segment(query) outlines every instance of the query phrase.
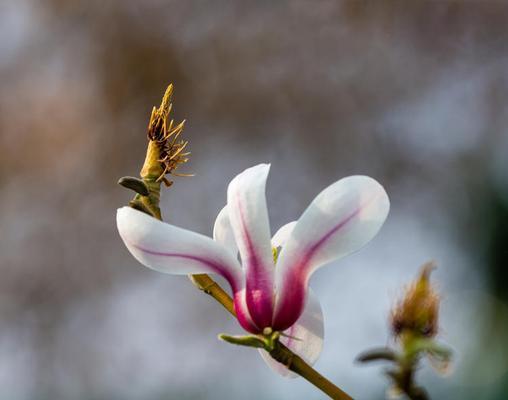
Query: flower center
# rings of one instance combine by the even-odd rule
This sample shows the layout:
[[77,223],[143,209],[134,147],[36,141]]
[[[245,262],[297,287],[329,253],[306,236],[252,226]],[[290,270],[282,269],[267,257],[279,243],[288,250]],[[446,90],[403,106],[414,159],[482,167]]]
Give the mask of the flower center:
[[267,327],[263,329],[263,335],[268,336],[272,334],[273,333],[273,329],[271,327]]
[[276,265],[277,261],[281,248],[282,247],[272,247],[272,253],[274,265]]

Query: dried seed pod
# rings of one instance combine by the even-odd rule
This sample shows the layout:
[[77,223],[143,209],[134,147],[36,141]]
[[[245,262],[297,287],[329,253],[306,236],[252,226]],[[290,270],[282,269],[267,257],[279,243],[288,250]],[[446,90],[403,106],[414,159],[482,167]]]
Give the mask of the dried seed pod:
[[174,119],[169,119],[169,115],[172,108],[171,98],[173,90],[171,83],[166,90],[162,100],[161,104],[158,108],[154,107],[149,122],[147,135],[150,142],[141,175],[142,179],[153,179],[157,182],[163,181],[168,187],[173,183],[165,177],[168,173],[177,176],[192,176],[192,174],[181,174],[175,172],[178,167],[188,161],[190,152],[183,152],[189,142],[179,139],[185,124],[185,120],[175,126]]

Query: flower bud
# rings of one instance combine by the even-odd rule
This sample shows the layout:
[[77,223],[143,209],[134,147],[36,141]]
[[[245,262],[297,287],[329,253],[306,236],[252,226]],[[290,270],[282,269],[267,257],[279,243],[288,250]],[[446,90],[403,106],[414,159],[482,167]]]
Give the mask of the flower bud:
[[419,277],[407,288],[403,297],[391,312],[391,328],[393,335],[397,338],[404,334],[408,334],[418,337],[434,337],[438,331],[438,315],[440,298],[436,291],[430,282],[430,274],[435,267],[434,263],[430,262],[422,267]]

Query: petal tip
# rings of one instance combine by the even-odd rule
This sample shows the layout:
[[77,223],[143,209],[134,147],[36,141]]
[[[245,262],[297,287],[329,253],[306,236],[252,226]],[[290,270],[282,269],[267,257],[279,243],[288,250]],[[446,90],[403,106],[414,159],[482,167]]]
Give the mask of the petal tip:
[[264,175],[268,175],[271,165],[270,163],[260,163],[245,170],[244,173],[258,173]]
[[381,183],[375,179],[369,176],[365,175],[353,175],[342,179],[353,185],[363,186],[365,188],[369,187],[370,192],[379,193],[375,197],[379,205],[383,206],[385,212],[384,219],[386,219],[390,209],[390,200],[388,195],[384,187]]
[[267,163],[261,163],[256,165],[255,165],[246,169],[245,169],[243,173],[251,173],[268,174],[269,170],[270,170],[271,164]]
[[148,215],[131,207],[127,206],[124,206],[117,209],[116,220],[117,218],[117,225],[122,222],[128,220],[126,219],[141,218],[146,217],[151,218]]

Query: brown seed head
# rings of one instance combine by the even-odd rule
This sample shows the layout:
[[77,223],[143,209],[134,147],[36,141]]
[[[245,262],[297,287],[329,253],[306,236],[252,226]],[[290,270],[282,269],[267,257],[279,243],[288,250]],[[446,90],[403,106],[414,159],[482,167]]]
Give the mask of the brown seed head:
[[149,121],[147,134],[150,141],[148,154],[145,164],[148,168],[144,171],[145,176],[156,171],[157,176],[155,181],[164,181],[168,186],[173,183],[166,178],[166,174],[171,174],[177,176],[193,176],[190,174],[180,174],[175,172],[178,167],[188,161],[190,152],[184,152],[188,142],[181,139],[180,136],[184,128],[185,120],[176,125],[173,119],[169,119],[169,115],[172,108],[171,98],[173,91],[173,86],[171,83],[166,90],[162,100],[161,104],[158,108],[154,107]]
[[398,303],[392,311],[391,316],[391,326],[393,334],[396,338],[405,333],[411,333],[418,336],[431,337],[436,336],[438,329],[438,318],[440,297],[430,282],[430,274],[435,267],[434,262],[430,262],[422,266],[419,277],[411,284],[406,288],[404,297]]

